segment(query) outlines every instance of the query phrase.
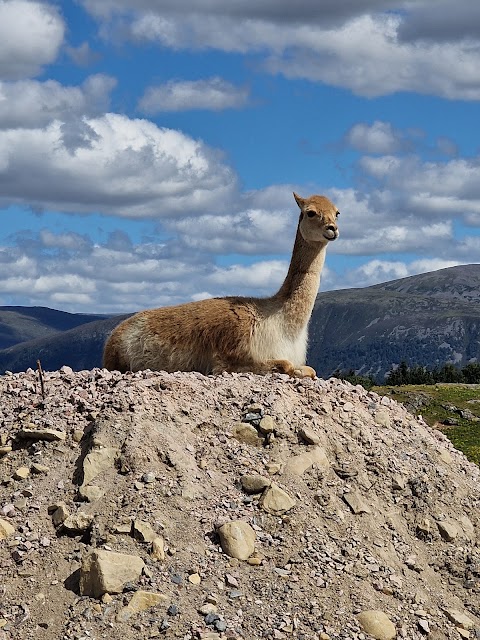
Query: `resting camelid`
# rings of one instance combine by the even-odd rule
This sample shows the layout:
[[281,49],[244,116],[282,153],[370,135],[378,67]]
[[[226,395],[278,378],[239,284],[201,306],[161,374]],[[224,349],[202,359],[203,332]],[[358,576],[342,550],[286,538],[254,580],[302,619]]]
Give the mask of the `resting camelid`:
[[217,374],[221,372],[250,372],[261,374],[277,372],[299,377],[316,376],[312,367],[305,366],[308,324],[318,289],[328,243],[339,237],[336,222],[339,212],[327,197],[316,195],[304,199],[293,193],[301,212],[293,252],[287,276],[279,291],[270,298],[227,297],[207,299],[175,306],[142,311],[124,321],[114,329],[107,341],[104,352],[104,367],[111,370],[136,371],[145,369],[173,371],[196,371],[206,374]]

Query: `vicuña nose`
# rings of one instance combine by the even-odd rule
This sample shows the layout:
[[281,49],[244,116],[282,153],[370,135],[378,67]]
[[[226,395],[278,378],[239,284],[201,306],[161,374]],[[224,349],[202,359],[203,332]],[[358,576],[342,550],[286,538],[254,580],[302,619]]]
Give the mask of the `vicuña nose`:
[[334,233],[336,233],[337,229],[335,225],[331,224],[329,225],[327,225],[326,230],[330,231]]

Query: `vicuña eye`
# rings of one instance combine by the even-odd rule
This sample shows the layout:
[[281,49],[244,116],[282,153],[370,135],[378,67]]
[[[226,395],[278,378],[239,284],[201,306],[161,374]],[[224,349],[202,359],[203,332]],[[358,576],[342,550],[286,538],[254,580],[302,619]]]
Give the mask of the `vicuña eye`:
[[308,217],[313,218],[316,214],[316,212],[314,211],[309,210],[308,212],[307,210],[307,213]]

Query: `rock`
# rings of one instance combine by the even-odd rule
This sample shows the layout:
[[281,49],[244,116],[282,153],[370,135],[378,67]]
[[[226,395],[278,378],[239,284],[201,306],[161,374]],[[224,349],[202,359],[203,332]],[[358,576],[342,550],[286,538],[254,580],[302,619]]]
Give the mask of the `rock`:
[[378,426],[382,426],[388,428],[391,426],[391,421],[390,414],[387,410],[382,409],[378,410],[377,410],[374,416],[374,421]]
[[31,467],[31,469],[32,473],[39,474],[46,474],[50,471],[50,467],[47,466],[39,463],[33,463]]
[[0,541],[5,539],[10,536],[15,532],[15,528],[7,521],[3,519],[0,518]]
[[52,521],[55,527],[57,527],[62,524],[68,518],[70,514],[69,510],[67,506],[64,502],[60,502],[53,505],[48,506],[48,512],[52,514]]
[[266,435],[270,433],[273,433],[275,429],[275,424],[274,420],[271,415],[266,415],[260,420],[259,424],[258,429],[261,433]]
[[271,485],[271,480],[262,476],[258,474],[253,475],[246,475],[242,476],[241,480],[241,484],[243,489],[246,493],[252,494],[261,493],[265,489]]
[[221,545],[224,552],[231,557],[241,560],[246,560],[254,552],[254,548],[256,536],[255,532],[249,524],[243,521],[239,520],[227,523],[218,529]]
[[2,456],[6,455],[11,452],[13,448],[12,447],[11,445],[2,445],[4,446],[0,446],[0,456]]
[[279,463],[274,462],[270,462],[265,465],[265,467],[267,471],[270,475],[274,475],[280,472],[281,466]]
[[83,500],[90,502],[94,502],[98,500],[104,496],[105,490],[97,486],[93,485],[82,485],[79,489],[79,497]]
[[445,541],[450,542],[454,541],[458,534],[459,533],[457,527],[453,524],[446,521],[441,521],[436,523],[441,536]]
[[133,525],[133,534],[136,539],[142,542],[151,543],[158,537],[156,533],[148,522],[143,521],[139,520],[134,520]]
[[69,533],[75,534],[82,533],[86,531],[90,528],[94,518],[93,515],[80,511],[75,514],[68,516],[63,522],[63,526],[65,530]]
[[392,489],[396,491],[401,491],[405,489],[406,487],[406,478],[403,476],[399,474],[394,474],[392,478]]
[[466,539],[471,540],[475,540],[475,528],[473,524],[470,519],[466,516],[461,516],[459,523],[462,529],[464,535]]
[[284,468],[283,473],[287,474],[289,473],[300,476],[308,469],[314,465],[322,469],[327,469],[329,466],[329,462],[326,456],[324,449],[316,445],[314,448],[299,455],[289,458],[286,463]]
[[354,514],[367,513],[371,513],[370,509],[365,503],[362,498],[360,494],[355,491],[351,491],[342,495],[343,499],[350,508]]
[[121,593],[125,584],[137,580],[145,566],[143,561],[140,557],[126,554],[119,553],[98,549],[83,558],[80,573],[80,594],[96,597],[100,597],[105,593]]
[[281,515],[293,508],[296,504],[296,500],[292,498],[282,489],[273,482],[270,487],[266,489],[261,498],[259,504],[264,511],[273,515]]
[[389,618],[383,611],[375,610],[367,610],[358,614],[357,618],[363,631],[377,640],[393,640],[396,636],[396,631],[395,627]]
[[141,479],[143,483],[148,484],[155,482],[156,478],[155,474],[152,472],[147,472],[143,474]]
[[164,539],[160,536],[156,536],[152,542],[152,547],[151,556],[153,560],[161,561],[165,561]]
[[83,486],[89,485],[93,479],[97,477],[101,473],[109,468],[113,467],[119,456],[119,450],[111,447],[102,447],[104,448],[95,449],[87,454],[83,462]]
[[66,437],[66,433],[64,431],[45,428],[46,429],[20,429],[17,433],[17,437],[25,439],[41,440],[50,441],[65,441]]
[[316,434],[314,430],[308,427],[303,427],[298,432],[301,438],[308,444],[316,445],[320,443],[320,437]]
[[448,450],[441,448],[438,452],[438,456],[441,461],[448,465],[452,465],[453,459],[451,455]]
[[13,474],[13,478],[16,480],[23,480],[27,478],[30,474],[30,469],[27,467],[19,467]]
[[134,615],[158,605],[158,604],[168,602],[169,599],[166,595],[158,593],[139,590],[135,592],[128,605],[119,612],[117,616],[117,621],[124,622]]
[[471,629],[475,626],[475,622],[462,612],[456,609],[444,609],[444,612],[448,619],[456,625],[454,626],[467,630]]
[[189,575],[188,580],[191,584],[197,585],[201,583],[201,578],[199,574],[198,573],[194,573]]
[[261,446],[263,443],[263,438],[260,438],[257,431],[251,424],[247,423],[238,423],[233,429],[233,437],[237,439],[238,441],[243,443],[257,446]]

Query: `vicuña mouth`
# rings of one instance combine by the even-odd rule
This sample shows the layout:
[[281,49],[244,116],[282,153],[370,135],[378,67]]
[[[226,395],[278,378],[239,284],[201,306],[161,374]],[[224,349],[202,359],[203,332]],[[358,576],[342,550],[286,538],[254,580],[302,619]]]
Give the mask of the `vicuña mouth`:
[[324,235],[325,239],[329,240],[330,241],[334,241],[338,236],[338,234],[332,231],[327,231],[329,232],[325,232]]

